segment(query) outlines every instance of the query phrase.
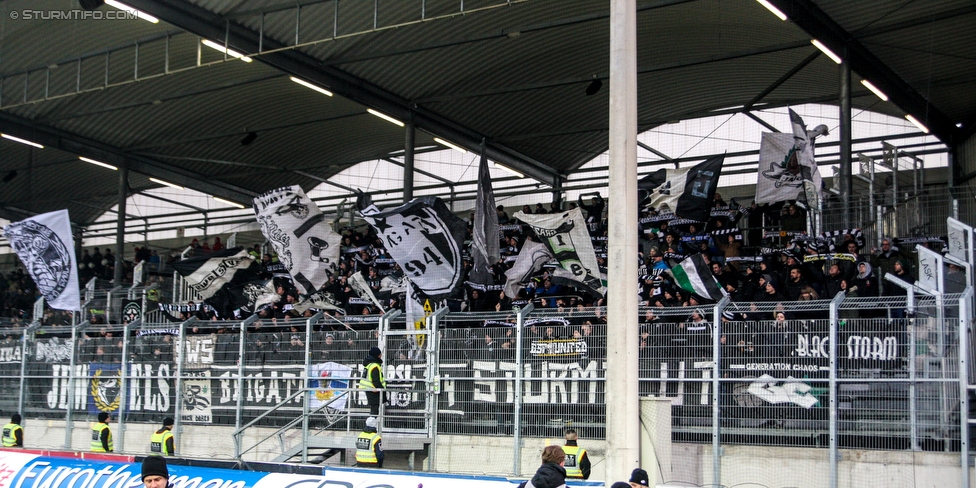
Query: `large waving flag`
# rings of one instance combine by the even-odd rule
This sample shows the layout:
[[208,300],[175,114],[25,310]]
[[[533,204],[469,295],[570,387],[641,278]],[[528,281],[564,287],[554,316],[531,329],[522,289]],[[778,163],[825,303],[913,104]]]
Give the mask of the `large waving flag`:
[[380,211],[372,202],[369,196],[360,192],[356,202],[363,218],[374,228],[394,260],[404,271],[414,285],[428,297],[437,300],[448,297],[463,281],[462,247],[466,231],[466,223],[450,211],[441,199],[429,196],[417,198],[396,208]]
[[69,216],[67,209],[43,214],[9,225],[4,228],[5,237],[26,268],[46,302],[52,308],[66,310],[81,311],[81,305],[78,278],[78,267],[75,255]]
[[500,258],[499,227],[487,158],[484,152],[484,142],[483,140],[479,169],[477,195],[473,217],[473,240],[471,251],[473,266],[469,274],[469,280],[477,284],[490,285],[494,283],[490,267],[498,262]]
[[671,269],[671,273],[674,278],[677,285],[684,290],[691,292],[703,297],[718,301],[727,294],[718,283],[701,254],[695,254],[683,260]]
[[814,207],[819,202],[822,179],[814,157],[814,144],[816,136],[828,134],[826,126],[821,125],[808,132],[802,118],[792,110],[789,110],[792,130],[792,134],[784,133],[763,133],[760,147],[759,168],[756,199],[756,203],[772,203],[793,200],[804,201]]
[[272,244],[281,262],[292,277],[296,287],[303,296],[313,293],[329,281],[329,275],[339,263],[341,236],[335,232],[318,207],[303,191],[300,186],[295,185],[272,190],[254,198],[254,210],[263,234]]
[[206,303],[212,306],[221,318],[233,318],[233,310],[240,308],[252,312],[261,306],[278,298],[273,292],[273,286],[269,285],[269,280],[261,280],[259,274],[261,268],[242,246],[230,249],[214,252],[209,255],[190,258],[172,264],[174,268],[184,279],[190,287],[203,297]]
[[520,251],[512,267],[506,271],[506,282],[503,290],[507,297],[514,298],[517,296],[517,286],[527,281],[532,275],[540,270],[544,264],[552,260],[554,256],[545,245],[539,242],[527,240]]
[[712,204],[726,155],[722,154],[708,159],[692,167],[676,169],[661,169],[641,179],[638,186],[649,193],[647,204],[659,210],[665,207],[679,217],[703,222],[709,219]]
[[560,277],[574,281],[579,285],[602,297],[606,291],[606,286],[601,274],[583,214],[578,207],[565,212],[554,214],[526,214],[520,211],[515,213],[516,218],[530,225],[557,260],[559,265],[569,273],[558,273]]

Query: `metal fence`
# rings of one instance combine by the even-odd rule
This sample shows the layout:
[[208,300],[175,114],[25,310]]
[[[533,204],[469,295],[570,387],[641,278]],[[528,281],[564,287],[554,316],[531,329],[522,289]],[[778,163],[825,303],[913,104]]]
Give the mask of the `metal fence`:
[[[158,424],[163,417],[174,416],[179,425],[221,425],[235,428],[235,457],[246,459],[307,459],[343,445],[335,439],[360,430],[370,411],[357,385],[369,347],[382,346],[388,389],[382,429],[416,441],[434,457],[439,435],[515,437],[513,465],[486,468],[496,474],[520,473],[519,438],[558,438],[570,426],[584,439],[604,439],[606,332],[609,325],[601,308],[531,308],[505,313],[445,313],[428,318],[421,331],[395,313],[384,316],[339,317],[321,314],[302,320],[260,320],[254,317],[238,322],[131,323],[127,325],[5,326],[0,351],[0,388],[21,394],[0,396],[3,412],[22,411],[26,419],[93,421],[100,411],[122,412],[116,449],[144,453],[144,445],[125,445],[125,428],[137,423]],[[904,297],[785,303],[724,303],[703,308],[647,308],[633,322],[640,328],[639,359],[640,395],[670,399],[672,407],[672,439],[677,442],[822,448],[825,463],[830,450],[845,448],[958,452],[966,447],[965,375],[958,374],[967,350],[961,340],[959,314],[972,315],[954,294],[940,299],[921,297],[912,305]],[[73,440],[69,421],[64,446],[87,449]],[[472,460],[471,471],[487,470]]]

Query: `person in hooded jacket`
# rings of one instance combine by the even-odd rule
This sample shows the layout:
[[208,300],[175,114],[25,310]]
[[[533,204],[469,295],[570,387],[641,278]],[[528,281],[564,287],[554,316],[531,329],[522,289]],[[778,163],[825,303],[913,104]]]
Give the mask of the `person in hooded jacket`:
[[382,400],[382,392],[386,387],[385,380],[382,369],[382,365],[381,350],[377,347],[371,347],[366,358],[362,362],[364,369],[362,378],[357,386],[365,391],[371,415],[375,416],[379,415],[379,407]]
[[561,446],[554,446],[546,446],[542,453],[542,464],[535,474],[530,480],[519,485],[519,488],[565,488],[566,471],[563,466],[565,459],[565,454]]
[[856,276],[850,284],[857,287],[859,296],[864,297],[872,297],[878,295],[878,285],[877,280],[873,273],[873,268],[868,262],[862,261],[857,264],[858,271]]

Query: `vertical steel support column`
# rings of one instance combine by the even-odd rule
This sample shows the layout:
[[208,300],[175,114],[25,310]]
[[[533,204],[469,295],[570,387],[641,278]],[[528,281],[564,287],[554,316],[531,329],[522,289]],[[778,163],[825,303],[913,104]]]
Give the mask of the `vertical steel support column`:
[[[910,447],[912,451],[920,451],[918,440],[917,403],[917,387],[916,383],[917,375],[917,368],[915,359],[917,343],[917,330],[915,326],[915,319],[912,317],[912,330],[909,336],[909,382],[910,420]],[[915,300],[914,287],[907,287],[907,311],[909,316],[913,316],[915,309]]]
[[721,458],[720,393],[721,385],[720,381],[721,371],[720,367],[721,355],[722,313],[732,300],[727,294],[713,307],[713,335],[712,340],[713,352],[712,383],[712,435],[713,485],[721,485]]
[[[239,347],[238,370],[238,384],[235,421],[235,432],[240,431],[243,421],[244,375],[246,328],[258,319],[258,315],[252,315],[240,323]],[[235,440],[235,458],[241,461],[241,441],[243,434],[241,432]]]
[[842,220],[844,228],[851,228],[852,222],[851,197],[853,193],[851,159],[852,142],[851,107],[851,68],[849,63],[846,59],[846,51],[844,55],[845,59],[840,66],[839,91],[839,134],[840,138],[839,153],[839,162],[840,194],[843,207]]
[[310,346],[312,326],[323,318],[324,313],[320,311],[311,317],[306,322],[305,347],[305,360],[302,387],[304,391],[303,396],[302,441],[302,463],[306,464],[308,460],[309,422],[309,412],[311,395],[309,381],[311,360],[310,356],[311,352]]
[[[68,390],[67,395],[66,420],[65,433],[65,449],[71,450],[72,445],[71,440],[73,424],[72,414],[74,401],[74,381],[78,341],[78,333],[86,328],[91,324],[87,321],[84,321],[72,329],[72,338],[71,355],[69,361],[69,372],[67,386]],[[23,383],[21,389],[23,393]]]
[[[124,326],[123,335],[123,344],[122,357],[120,366],[121,370],[120,389],[120,398],[122,399],[117,417],[118,421],[118,452],[124,452],[125,428],[125,412],[128,383],[127,378],[129,375],[128,346],[131,335],[131,329],[141,326],[141,320],[136,320]],[[179,385],[177,385],[177,397],[179,394]]]
[[960,486],[969,487],[969,409],[968,395],[969,391],[968,371],[969,367],[969,327],[972,322],[973,313],[971,306],[974,292],[972,286],[967,286],[966,290],[959,299],[959,333],[958,337],[959,343],[958,351],[959,361],[958,367],[959,381],[959,393],[960,431],[961,481]]
[[124,275],[124,241],[126,218],[126,205],[128,185],[128,161],[123,161],[118,168],[119,175],[118,198],[117,228],[114,277],[113,286],[117,287],[121,285]]
[[25,379],[26,371],[28,335],[29,335],[28,330],[26,330],[22,333],[21,340],[21,366],[19,386],[18,406],[17,413],[22,413],[24,411],[25,399]]
[[183,401],[182,394],[183,368],[185,363],[186,343],[186,330],[187,326],[197,321],[197,317],[193,317],[181,323],[179,329],[178,350],[177,354],[176,389],[174,411],[174,424],[173,428],[174,442],[174,446],[177,452],[183,452],[180,445],[182,421],[181,418]]
[[415,124],[411,121],[405,122],[405,143],[403,173],[403,199],[404,203],[408,202],[413,199],[414,179],[415,130]]
[[608,281],[615,291],[609,295],[607,310],[608,322],[617,326],[608,329],[607,346],[606,396],[607,414],[606,480],[627,479],[632,470],[640,465],[640,430],[634,427],[639,424],[638,338],[637,237],[634,231],[637,219],[637,60],[636,0],[611,0],[610,21],[609,122],[609,207],[608,259]]
[[839,458],[838,419],[837,362],[838,346],[837,346],[839,322],[839,308],[846,296],[842,290],[831,300],[829,312],[829,337],[828,341],[829,347],[829,488],[838,488],[838,464]]
[[522,348],[524,335],[523,328],[526,317],[534,311],[534,306],[531,302],[518,311],[516,326],[516,350],[515,395],[513,413],[513,440],[514,444],[513,463],[513,476],[520,476],[521,472],[521,450],[522,446],[521,423],[522,394],[523,390],[522,380],[524,371],[523,366]]

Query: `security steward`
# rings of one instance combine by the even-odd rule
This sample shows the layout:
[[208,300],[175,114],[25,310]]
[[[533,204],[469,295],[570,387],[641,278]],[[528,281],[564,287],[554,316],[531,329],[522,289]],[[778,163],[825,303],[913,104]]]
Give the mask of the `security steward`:
[[167,417],[163,420],[163,424],[162,428],[153,433],[150,440],[151,444],[150,449],[153,454],[160,454],[168,456],[175,456],[175,446],[174,437],[172,430],[174,423],[174,418]]
[[367,356],[362,363],[365,368],[361,379],[357,388],[365,390],[368,404],[370,408],[370,415],[376,417],[379,413],[382,392],[386,387],[385,380],[382,369],[382,365],[381,350],[377,347],[371,347]]
[[114,444],[109,426],[110,416],[108,412],[100,412],[98,415],[98,423],[93,425],[91,433],[91,451],[99,453],[104,452],[114,452]]
[[24,447],[24,438],[23,429],[20,424],[22,419],[20,414],[14,413],[9,424],[4,425],[2,432],[2,439],[3,447],[7,448],[12,447]]
[[567,479],[588,479],[591,472],[591,465],[585,449],[580,448],[577,444],[578,435],[574,429],[566,429],[565,436],[566,443],[562,448],[566,456],[564,465]]
[[383,462],[385,456],[381,446],[381,436],[377,433],[376,424],[376,417],[371,416],[366,421],[365,427],[356,440],[356,460],[357,466],[382,468]]

